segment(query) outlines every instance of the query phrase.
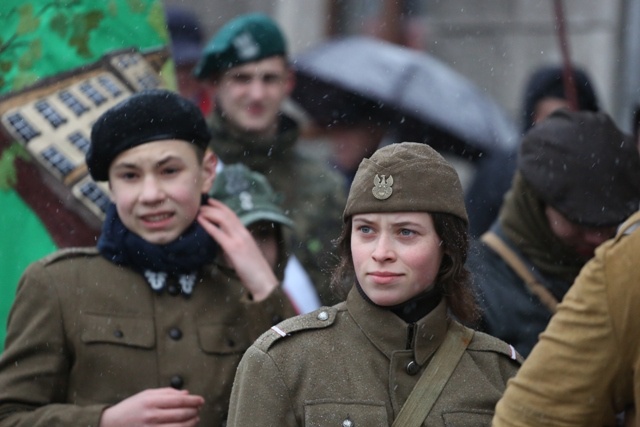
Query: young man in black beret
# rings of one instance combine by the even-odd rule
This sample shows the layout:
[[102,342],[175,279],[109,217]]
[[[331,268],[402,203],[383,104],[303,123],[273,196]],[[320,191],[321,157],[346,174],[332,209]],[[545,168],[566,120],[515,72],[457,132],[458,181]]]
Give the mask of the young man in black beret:
[[[222,203],[205,197],[215,179],[216,155],[206,148],[210,134],[197,106],[170,91],[154,90],[136,94],[104,113],[93,126],[87,164],[94,181],[109,181],[112,201],[96,248],[64,249],[31,265],[22,276],[9,320],[6,348],[0,359],[0,425],[93,426],[224,426],[233,376],[242,354],[262,331],[294,312],[272,270],[253,239],[234,213]],[[229,269],[218,269],[215,258],[224,255]]]
[[482,236],[478,250],[470,253],[468,265],[473,275],[483,313],[482,328],[487,332],[513,345],[524,356],[528,355],[562,299],[587,261],[593,257],[596,247],[614,236],[618,226],[637,210],[640,203],[640,156],[632,137],[623,133],[606,113],[558,110],[528,131],[520,147],[517,172],[500,210],[499,216],[489,231]]
[[293,255],[298,258],[309,274],[324,304],[331,304],[338,301],[329,289],[330,275],[328,271],[334,250],[332,242],[340,233],[342,212],[346,199],[344,178],[326,164],[305,154],[295,146],[299,133],[298,124],[280,110],[294,86],[294,75],[288,63],[286,43],[280,28],[271,18],[262,14],[249,14],[240,16],[224,25],[205,47],[200,61],[195,70],[195,76],[211,84],[215,93],[215,110],[210,121],[213,137],[210,145],[225,164],[242,163],[266,176],[273,188],[283,195],[283,207],[295,224],[291,244]]

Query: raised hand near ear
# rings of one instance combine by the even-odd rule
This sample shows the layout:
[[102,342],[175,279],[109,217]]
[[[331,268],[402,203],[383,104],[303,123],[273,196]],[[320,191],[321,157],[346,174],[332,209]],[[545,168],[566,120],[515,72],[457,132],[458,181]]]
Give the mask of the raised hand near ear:
[[261,301],[267,298],[279,284],[274,272],[251,234],[232,210],[223,203],[215,199],[209,199],[208,204],[201,207],[197,220],[202,226],[222,248],[225,253],[225,257],[230,266],[235,270],[243,285],[251,295],[254,301]]

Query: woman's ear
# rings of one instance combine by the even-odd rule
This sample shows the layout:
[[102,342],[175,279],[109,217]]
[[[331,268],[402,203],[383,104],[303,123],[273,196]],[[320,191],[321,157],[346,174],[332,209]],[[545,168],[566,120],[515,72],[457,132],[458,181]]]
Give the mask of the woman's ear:
[[215,179],[218,160],[217,156],[210,149],[206,149],[202,162],[202,187],[201,191],[204,195],[208,193]]

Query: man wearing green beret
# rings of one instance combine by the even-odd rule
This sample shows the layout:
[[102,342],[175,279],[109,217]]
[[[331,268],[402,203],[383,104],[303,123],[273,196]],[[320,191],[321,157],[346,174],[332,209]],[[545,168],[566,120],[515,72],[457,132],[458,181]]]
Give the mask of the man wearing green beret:
[[332,304],[338,301],[329,288],[329,273],[333,249],[332,240],[339,236],[341,224],[340,217],[346,200],[344,178],[325,164],[302,153],[295,145],[300,130],[294,120],[282,113],[281,108],[294,86],[294,75],[288,63],[286,41],[277,24],[268,16],[261,14],[249,14],[238,17],[224,25],[206,46],[194,72],[197,77],[210,83],[214,87],[216,108],[209,121],[213,136],[210,146],[224,163],[243,163],[252,169],[265,175],[275,190],[283,195],[283,207],[295,224],[290,243],[293,253],[309,274],[324,304]]

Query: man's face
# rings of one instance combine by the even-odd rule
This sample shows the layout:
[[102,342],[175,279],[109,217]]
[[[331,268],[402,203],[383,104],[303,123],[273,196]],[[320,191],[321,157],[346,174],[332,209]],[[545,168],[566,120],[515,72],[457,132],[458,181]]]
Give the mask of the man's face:
[[293,76],[283,57],[277,56],[245,64],[229,69],[219,79],[216,85],[216,99],[226,119],[236,128],[242,131],[263,135],[274,135],[277,129],[277,119],[282,103],[292,90],[293,86]]
[[560,98],[550,97],[546,97],[538,101],[535,108],[534,113],[532,120],[532,124],[536,124],[542,121],[555,111],[559,109],[564,108],[569,109],[570,105],[568,101],[564,99]]
[[545,213],[552,231],[563,243],[572,248],[585,259],[593,258],[595,250],[598,246],[614,236],[616,232],[616,226],[598,227],[589,227],[573,223],[554,208],[547,206],[545,209]]
[[188,63],[175,66],[178,92],[183,96],[197,103],[201,91],[203,91],[203,84],[193,76],[192,71],[196,64]]
[[109,183],[113,199],[120,219],[129,230],[152,244],[167,244],[179,237],[194,221],[200,209],[201,194],[208,192],[215,176],[216,159],[212,152],[207,152],[204,159],[200,162],[193,146],[187,142],[179,140],[162,140],[139,145],[121,153],[113,160],[109,169]]

